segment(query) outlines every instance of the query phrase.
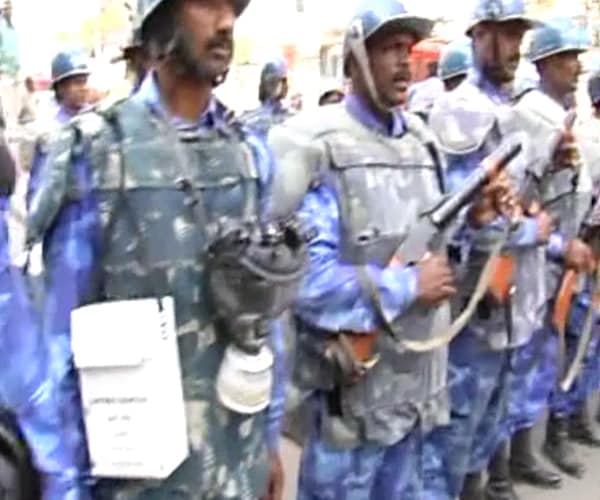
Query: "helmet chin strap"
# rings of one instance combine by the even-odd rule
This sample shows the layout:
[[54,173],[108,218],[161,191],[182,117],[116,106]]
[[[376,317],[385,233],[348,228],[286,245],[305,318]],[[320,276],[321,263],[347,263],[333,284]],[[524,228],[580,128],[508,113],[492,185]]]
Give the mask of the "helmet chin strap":
[[357,63],[362,74],[372,101],[379,110],[385,113],[393,113],[394,107],[385,106],[381,100],[376,88],[370,66],[368,53],[366,47],[362,22],[358,20],[351,26],[352,34],[350,45],[351,52],[354,56]]

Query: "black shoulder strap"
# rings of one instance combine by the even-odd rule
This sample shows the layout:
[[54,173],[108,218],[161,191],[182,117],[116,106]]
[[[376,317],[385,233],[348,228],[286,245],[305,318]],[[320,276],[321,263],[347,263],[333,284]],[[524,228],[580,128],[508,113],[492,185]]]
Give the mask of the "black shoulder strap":
[[[438,148],[433,139],[433,138],[428,137],[425,128],[428,126],[418,117],[416,116],[405,119],[405,124],[408,132],[413,134],[424,146],[433,163],[435,170],[439,189],[442,194],[446,193],[445,172]],[[416,126],[417,120],[421,122]]]

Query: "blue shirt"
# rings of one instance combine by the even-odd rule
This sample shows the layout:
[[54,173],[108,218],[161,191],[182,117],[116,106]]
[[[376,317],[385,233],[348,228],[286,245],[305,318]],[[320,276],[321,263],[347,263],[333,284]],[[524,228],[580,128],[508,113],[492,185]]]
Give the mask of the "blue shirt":
[[508,104],[513,97],[513,92],[512,88],[508,88],[502,89],[492,82],[477,68],[471,68],[467,76],[467,81],[468,81],[477,87],[491,100],[496,104]]
[[[297,300],[297,313],[304,322],[326,332],[350,331],[358,333],[379,331],[382,326],[378,311],[374,308],[371,295],[361,284],[355,267],[340,261],[339,253],[341,233],[340,210],[334,191],[324,184],[320,184],[311,190],[305,197],[298,214],[301,220],[316,234],[309,245],[310,264],[306,272]],[[417,298],[418,281],[416,268],[411,266],[383,267],[373,264],[367,264],[366,269],[380,294],[382,309],[387,321],[391,322],[400,316]],[[400,109],[393,113],[391,123],[383,122],[358,96],[351,94],[345,99],[345,105],[352,116],[365,126],[389,137],[400,137],[407,129]]]
[[7,219],[8,213],[8,198],[0,196],[0,272],[10,265],[9,248],[9,244],[8,223]]
[[406,126],[400,108],[392,113],[390,117],[391,122],[389,124],[384,121],[372,111],[364,100],[357,95],[352,93],[347,96],[344,101],[349,112],[353,116],[362,124],[366,127],[388,137],[399,137],[404,134]]

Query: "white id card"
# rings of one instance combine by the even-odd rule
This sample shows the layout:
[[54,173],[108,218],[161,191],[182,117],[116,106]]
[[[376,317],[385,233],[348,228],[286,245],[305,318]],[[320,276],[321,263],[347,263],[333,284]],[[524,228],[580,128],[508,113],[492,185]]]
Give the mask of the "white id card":
[[172,297],[164,297],[162,301],[162,312],[156,298],[99,303],[74,310],[71,315],[72,343],[75,365],[79,372],[83,410],[93,476],[138,479],[165,479],[185,460],[189,452],[182,382]]

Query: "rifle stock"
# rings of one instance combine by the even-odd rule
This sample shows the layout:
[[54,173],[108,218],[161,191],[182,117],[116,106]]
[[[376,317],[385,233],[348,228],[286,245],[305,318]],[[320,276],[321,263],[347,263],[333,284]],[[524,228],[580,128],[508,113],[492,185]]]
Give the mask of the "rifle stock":
[[499,304],[506,304],[509,300],[512,294],[513,286],[513,278],[516,265],[513,257],[509,255],[501,255],[495,258],[494,271],[489,288],[489,292],[494,299]]

